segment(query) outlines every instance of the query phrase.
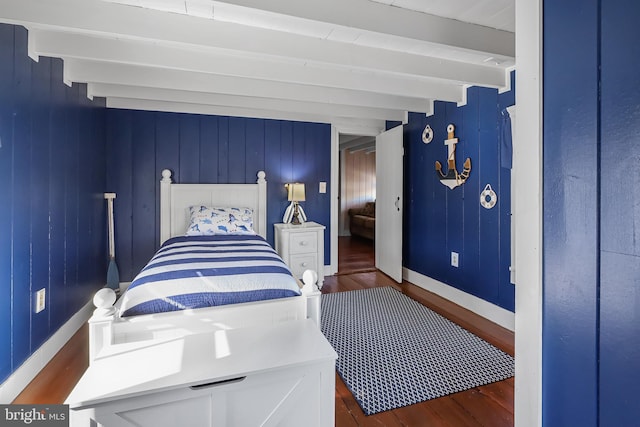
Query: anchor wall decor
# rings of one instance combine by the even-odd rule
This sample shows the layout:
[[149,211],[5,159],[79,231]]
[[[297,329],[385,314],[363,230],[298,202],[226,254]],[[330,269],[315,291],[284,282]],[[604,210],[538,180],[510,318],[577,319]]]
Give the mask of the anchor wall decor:
[[445,175],[442,171],[442,164],[438,161],[435,162],[435,168],[439,175],[440,182],[444,185],[452,189],[465,183],[470,174],[471,168],[471,163],[470,158],[467,158],[464,163],[464,168],[462,173],[457,173],[455,157],[456,145],[459,139],[454,137],[455,126],[452,124],[447,125],[448,138],[444,143],[448,148],[448,170]]

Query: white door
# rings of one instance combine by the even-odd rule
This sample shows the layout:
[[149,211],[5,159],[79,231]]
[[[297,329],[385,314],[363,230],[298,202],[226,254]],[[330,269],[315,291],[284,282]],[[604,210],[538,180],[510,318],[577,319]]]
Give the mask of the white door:
[[376,213],[375,236],[375,261],[376,267],[399,283],[402,282],[402,254],[403,200],[403,127],[401,125],[382,133],[376,137]]

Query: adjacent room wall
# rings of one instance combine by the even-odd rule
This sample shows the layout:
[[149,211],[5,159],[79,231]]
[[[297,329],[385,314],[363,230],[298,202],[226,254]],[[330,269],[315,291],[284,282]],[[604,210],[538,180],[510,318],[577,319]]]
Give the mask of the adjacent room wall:
[[[105,185],[104,102],[88,101],[84,85],[65,86],[62,81],[62,60],[41,57],[36,63],[27,56],[27,31],[22,27],[0,24],[0,175],[2,202],[0,213],[0,373],[0,383],[5,380],[57,330],[90,300],[95,290],[104,285],[107,264],[105,203],[103,195]],[[35,314],[35,291],[46,288],[46,309]]]
[[[159,245],[159,184],[162,169],[171,169],[176,183],[255,183],[258,170],[265,170],[268,185],[267,216],[269,242],[273,245],[273,224],[280,222],[288,203],[284,184],[288,182],[302,182],[306,184],[306,201],[302,203],[309,220],[325,225],[325,259],[329,260],[331,149],[330,124],[321,124],[259,119],[110,109],[107,113],[107,190],[115,192],[116,250],[122,281],[130,281],[152,256]],[[318,186],[321,181],[327,182],[327,192],[320,195]]]
[[[473,295],[510,311],[514,311],[515,293],[509,274],[511,237],[510,228],[511,195],[510,170],[500,165],[500,111],[515,103],[515,89],[501,94],[495,89],[473,87],[468,89],[466,105],[459,107],[454,103],[436,102],[433,116],[427,117],[422,114],[410,114],[408,123],[405,127],[405,211],[403,260],[406,268]],[[447,148],[445,144],[448,124],[455,124],[455,135],[459,140],[456,151],[457,170],[462,172],[464,159],[471,158],[472,169],[468,180],[461,186],[450,189],[439,182],[434,161],[439,161],[443,166],[443,172],[447,171]],[[480,194],[488,183],[498,196],[496,206],[489,210],[480,205]],[[432,142],[425,144],[422,140],[422,133],[428,123],[435,133]],[[459,253],[459,268],[451,266],[451,252]],[[512,73],[512,88],[515,88],[515,73]]]
[[340,235],[349,235],[349,222],[348,209],[355,208],[364,206],[365,202],[375,201],[376,195],[376,155],[375,151],[371,152],[359,151],[352,152],[347,149],[342,151],[343,161],[342,159],[343,170],[341,176],[342,180],[340,218]]

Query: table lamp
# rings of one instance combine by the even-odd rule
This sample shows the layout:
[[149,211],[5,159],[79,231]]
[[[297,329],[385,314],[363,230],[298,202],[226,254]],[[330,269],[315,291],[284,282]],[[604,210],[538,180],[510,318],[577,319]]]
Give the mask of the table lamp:
[[290,183],[286,185],[288,192],[288,199],[291,203],[285,212],[283,222],[298,225],[306,221],[306,216],[303,209],[298,203],[305,200],[305,183]]

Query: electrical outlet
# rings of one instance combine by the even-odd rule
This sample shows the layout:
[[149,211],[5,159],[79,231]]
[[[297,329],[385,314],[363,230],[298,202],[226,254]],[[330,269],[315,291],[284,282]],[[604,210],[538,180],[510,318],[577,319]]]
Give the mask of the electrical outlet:
[[456,252],[451,252],[451,265],[454,267],[458,267],[459,265],[459,254]]
[[43,311],[45,308],[46,294],[46,290],[47,289],[43,288],[36,292],[36,300],[35,313],[39,313]]
[[326,182],[320,182],[319,185],[319,193],[326,193]]

